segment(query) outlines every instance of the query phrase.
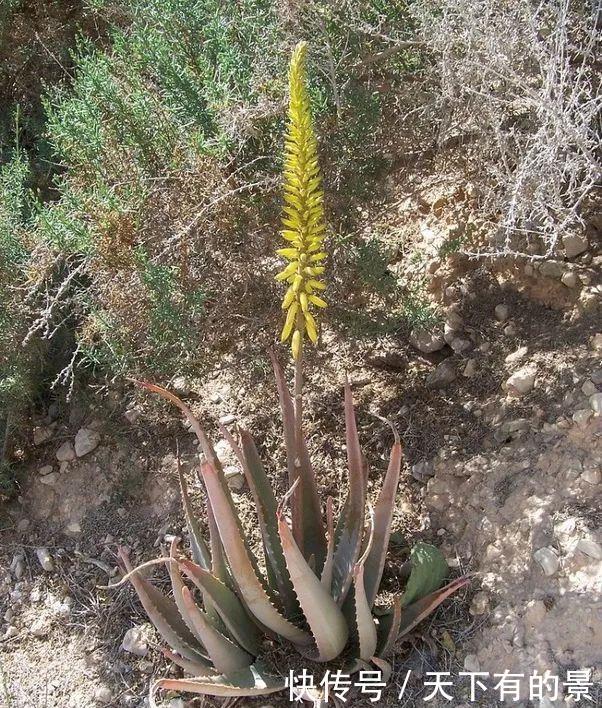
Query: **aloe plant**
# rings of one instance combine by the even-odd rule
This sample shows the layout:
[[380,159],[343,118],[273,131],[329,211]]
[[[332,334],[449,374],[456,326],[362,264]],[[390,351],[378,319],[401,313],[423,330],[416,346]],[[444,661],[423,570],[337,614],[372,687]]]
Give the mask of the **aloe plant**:
[[[191,677],[160,680],[151,687],[151,706],[158,688],[219,696],[246,696],[270,694],[285,688],[285,681],[262,662],[262,636],[292,644],[302,657],[321,663],[345,658],[349,671],[372,662],[380,671],[391,671],[386,661],[398,638],[406,634],[468,580],[463,577],[441,587],[449,569],[440,552],[434,546],[419,544],[411,551],[410,572],[404,592],[394,597],[387,608],[375,606],[384,570],[402,458],[402,446],[395,431],[388,467],[375,507],[367,514],[367,474],[360,447],[350,384],[345,383],[344,412],[348,466],[348,489],[335,521],[334,499],[326,499],[326,525],[302,426],[302,372],[304,335],[315,344],[318,338],[317,324],[310,308],[327,306],[314,292],[323,290],[324,231],[321,183],[305,76],[306,45],[298,45],[291,59],[289,121],[284,175],[285,201],[282,235],[289,245],[277,253],[290,262],[276,277],[288,286],[281,306],[287,313],[281,340],[290,342],[295,368],[294,397],[290,392],[275,354],[272,359],[283,421],[289,492],[278,503],[250,432],[241,429],[237,440],[223,425],[220,432],[231,445],[254,499],[263,546],[263,558],[256,558],[251,552],[221,465],[208,436],[188,407],[174,393],[148,382],[140,384],[175,404],[184,414],[198,438],[202,454],[199,475],[205,489],[209,541],[205,541],[190,501],[185,479],[179,469],[181,493],[190,542],[191,559],[182,554],[178,541],[173,542],[168,556],[133,569],[123,548],[119,551],[126,573],[118,585],[130,579],[148,616],[170,648],[163,653]],[[165,562],[172,582],[172,598],[163,594],[141,574],[142,567]],[[290,525],[286,517],[290,502]]]

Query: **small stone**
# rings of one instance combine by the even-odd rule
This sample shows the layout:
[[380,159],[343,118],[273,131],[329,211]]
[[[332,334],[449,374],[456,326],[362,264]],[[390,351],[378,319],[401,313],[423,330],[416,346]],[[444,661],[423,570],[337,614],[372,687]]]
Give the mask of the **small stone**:
[[48,618],[43,616],[35,620],[31,625],[29,630],[32,635],[39,638],[43,637],[47,635],[50,629],[50,623]]
[[533,388],[537,372],[537,368],[535,364],[530,364],[514,372],[506,381],[506,385],[509,391],[517,395],[523,395],[529,392]]
[[72,461],[76,458],[76,454],[73,445],[70,441],[65,441],[61,445],[56,452],[56,457],[59,462],[67,462]]
[[582,384],[581,389],[582,393],[586,396],[592,396],[598,392],[597,386],[595,385],[593,381],[588,379]]
[[453,382],[457,377],[454,365],[451,361],[446,359],[442,362],[427,376],[426,383],[427,386],[433,388],[442,388]]
[[53,470],[53,466],[51,465],[46,465],[40,468],[39,467],[38,473],[42,476],[44,476],[50,474]]
[[464,321],[462,317],[456,312],[454,310],[450,310],[446,315],[445,324],[452,330],[458,332],[462,331],[464,328]]
[[602,546],[598,543],[590,539],[582,539],[577,543],[576,548],[577,550],[592,558],[596,560],[602,560]]
[[176,376],[172,381],[170,387],[173,392],[177,395],[182,397],[186,397],[190,395],[191,391],[191,387],[189,382],[186,377],[182,376]]
[[126,631],[121,644],[121,649],[126,652],[142,657],[146,656],[148,652],[148,645],[145,636],[145,626],[134,626]]
[[96,703],[104,705],[111,703],[113,699],[113,695],[111,689],[107,686],[99,686],[94,692],[94,699]]
[[572,416],[572,420],[578,427],[582,428],[586,427],[593,414],[592,410],[586,409],[581,409],[575,411]]
[[45,485],[53,486],[59,481],[60,477],[59,473],[55,472],[45,475],[40,478],[40,482]]
[[467,654],[464,660],[464,670],[471,673],[475,673],[480,671],[480,663],[477,656],[474,654]]
[[539,271],[542,276],[554,279],[560,279],[565,271],[565,264],[560,261],[544,261],[539,267]]
[[561,277],[561,282],[567,287],[571,289],[577,287],[579,281],[577,276],[575,272],[571,271],[566,271]]
[[574,258],[587,250],[589,245],[587,238],[577,234],[571,234],[563,237],[563,244],[565,252],[565,257],[568,259]]
[[477,373],[477,363],[475,359],[469,359],[467,362],[465,367],[463,371],[463,376],[467,378],[473,378]]
[[523,271],[525,275],[529,276],[533,276],[534,272],[534,268],[531,264],[527,263],[524,267]]
[[141,411],[136,408],[132,408],[124,411],[124,416],[130,424],[135,424],[141,416]]
[[12,625],[9,625],[5,631],[2,637],[5,640],[10,639],[17,636],[19,632],[16,626]]
[[30,525],[30,520],[26,518],[20,519],[17,525],[17,531],[21,533],[25,532],[29,529]]
[[602,385],[602,368],[598,368],[592,372],[591,377],[590,377],[593,383],[597,385]]
[[464,353],[468,351],[472,348],[472,343],[470,340],[461,338],[456,338],[451,341],[450,345],[452,349],[455,353],[460,354]]
[[602,412],[602,392],[597,392],[590,396],[589,400],[589,404],[591,409],[596,415],[600,415]]
[[219,423],[223,425],[228,425],[234,423],[236,420],[236,415],[232,414],[228,414],[223,416],[219,418]]
[[509,307],[505,304],[501,303],[501,304],[496,305],[494,312],[495,312],[495,317],[499,322],[503,322],[507,320],[509,316]]
[[46,547],[41,547],[36,549],[36,553],[38,560],[40,564],[44,570],[49,572],[54,569],[54,564],[50,553]]
[[474,616],[477,615],[482,615],[488,612],[489,608],[489,596],[483,591],[479,591],[474,597],[469,608],[470,614]]
[[601,475],[600,470],[597,468],[591,467],[584,470],[580,477],[584,481],[589,484],[594,485],[599,484]]
[[515,337],[517,336],[517,332],[516,325],[513,323],[509,323],[504,327],[503,331],[504,335],[508,337]]
[[78,535],[80,534],[82,530],[79,522],[74,521],[72,522],[71,522],[67,525],[65,530],[68,535],[74,535],[72,536]]
[[34,428],[33,433],[33,441],[34,445],[38,446],[42,444],[51,438],[53,434],[53,429],[49,426],[39,426]]
[[428,478],[434,476],[434,466],[433,461],[423,459],[411,466],[411,473],[414,478],[419,481],[424,481]]
[[410,344],[423,353],[432,353],[441,349],[445,346],[445,341],[441,333],[419,329],[415,329],[410,333],[409,340]]
[[596,351],[602,351],[602,333],[597,333],[592,337],[591,342],[591,347]]
[[244,485],[245,480],[238,467],[232,465],[224,467],[224,474],[229,488],[235,491],[241,490]]
[[11,570],[16,580],[19,581],[23,577],[25,569],[24,558],[22,554],[15,554],[12,560],[11,565]]
[[516,350],[505,357],[505,363],[515,363],[524,358],[528,353],[528,346],[521,346]]
[[98,431],[87,428],[80,428],[75,438],[75,453],[77,457],[82,457],[90,453],[97,447],[102,437]]
[[550,547],[543,547],[535,552],[533,555],[534,559],[538,562],[546,576],[550,576],[557,572],[560,565],[560,561],[556,550]]

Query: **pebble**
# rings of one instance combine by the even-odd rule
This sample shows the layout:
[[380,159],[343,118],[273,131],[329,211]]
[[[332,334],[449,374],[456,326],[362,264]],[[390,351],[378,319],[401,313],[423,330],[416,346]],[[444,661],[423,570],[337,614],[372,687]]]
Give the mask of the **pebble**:
[[463,376],[467,378],[473,378],[477,373],[477,363],[475,359],[469,359],[467,362],[465,367],[463,371]]
[[51,465],[46,465],[39,468],[38,473],[42,476],[49,474],[53,471],[53,466]]
[[101,438],[100,433],[95,430],[83,427],[78,432],[75,437],[75,453],[77,457],[82,457],[90,453],[99,445]]
[[565,271],[565,266],[563,262],[559,261],[544,261],[539,267],[539,271],[542,276],[555,279],[560,279]]
[[18,553],[13,556],[10,568],[13,574],[17,581],[21,580],[25,571],[24,558],[22,554]]
[[476,654],[467,654],[464,660],[464,669],[468,672],[475,673],[480,671],[480,663]]
[[513,393],[520,395],[526,394],[533,388],[537,372],[537,368],[535,364],[529,364],[513,373],[506,381],[507,388]]
[[589,484],[594,485],[599,484],[601,475],[600,470],[597,468],[592,467],[584,470],[580,477],[584,481]]
[[26,518],[20,519],[17,525],[17,530],[22,533],[28,530],[28,529],[30,525],[30,520]]
[[94,699],[97,703],[105,705],[111,703],[113,699],[113,695],[111,689],[107,686],[99,686],[94,692]]
[[224,474],[229,488],[235,491],[241,490],[244,485],[245,481],[244,477],[241,473],[238,467],[231,465],[224,467]]
[[597,351],[602,351],[602,333],[597,333],[592,337],[591,342],[591,348]]
[[470,340],[462,338],[456,338],[451,341],[450,345],[452,349],[455,353],[460,354],[464,353],[468,351],[472,348],[472,343]]
[[50,620],[46,617],[39,617],[32,623],[29,629],[30,633],[34,636],[41,638],[47,635],[50,629]]
[[124,411],[124,416],[130,424],[135,424],[141,416],[141,411],[136,408],[132,408]]
[[533,554],[534,559],[538,562],[546,576],[550,576],[557,572],[560,565],[560,560],[556,551],[551,547],[542,547]]
[[186,377],[182,376],[176,376],[172,381],[170,387],[175,394],[182,397],[186,397],[190,395],[191,391],[191,387],[189,382]]
[[234,423],[236,420],[236,415],[232,414],[228,414],[223,416],[219,418],[219,423],[223,425],[228,425]]
[[575,272],[571,271],[568,271],[563,274],[561,278],[561,282],[567,287],[571,289],[577,287],[579,281],[577,276]]
[[602,560],[602,546],[598,543],[590,539],[582,539],[577,543],[576,548],[577,550],[592,558],[596,560]]
[[51,438],[53,434],[53,428],[46,426],[39,426],[33,429],[33,443],[37,446],[42,444]]
[[9,625],[5,631],[3,636],[2,638],[6,640],[15,637],[19,634],[17,627],[13,625]]
[[410,332],[409,340],[410,344],[423,353],[432,353],[441,350],[445,345],[445,341],[441,333],[422,329],[415,329]]
[[514,337],[517,335],[517,331],[516,326],[514,323],[509,323],[504,327],[503,332],[505,336],[510,337]]
[[454,310],[450,310],[446,315],[445,324],[452,330],[457,332],[463,330],[464,326],[464,321],[462,317],[456,312]]
[[49,572],[54,569],[54,564],[50,553],[47,548],[41,547],[36,550],[36,555],[40,564],[44,570]]
[[73,445],[70,441],[65,441],[61,445],[56,452],[56,457],[59,462],[67,462],[72,461],[76,458],[76,454]]
[[590,396],[589,400],[589,404],[592,411],[598,415],[602,414],[602,392],[597,392]]
[[587,250],[589,245],[587,238],[577,234],[571,234],[563,237],[563,244],[566,258],[569,259],[574,258]]
[[123,638],[121,645],[121,649],[126,652],[142,657],[146,656],[148,652],[148,645],[145,636],[145,628],[142,624],[141,626],[135,626],[127,630]]
[[414,478],[419,481],[424,481],[434,475],[434,466],[433,461],[424,459],[416,463],[411,467],[411,473]]
[[479,591],[474,597],[471,603],[469,610],[470,614],[474,616],[477,615],[482,615],[488,612],[489,608],[489,599],[488,595],[483,591]]
[[514,363],[524,358],[528,353],[528,346],[522,346],[505,357],[505,363]]
[[574,412],[572,416],[572,420],[578,427],[582,428],[586,427],[593,414],[592,410],[586,409],[579,409]]
[[584,395],[589,397],[597,393],[598,391],[597,387],[592,380],[588,379],[581,385],[581,390]]
[[494,309],[495,317],[499,322],[503,322],[507,320],[509,316],[509,307],[505,304],[501,303],[496,305]]
[[454,365],[450,360],[444,360],[427,376],[426,383],[427,386],[433,388],[441,388],[453,382],[457,377]]
[[67,525],[65,530],[68,535],[76,535],[80,534],[82,530],[81,527],[80,523],[76,521],[72,521],[74,522],[71,522]]
[[602,385],[602,368],[598,368],[592,372],[590,379],[597,385]]
[[58,472],[52,472],[40,477],[40,482],[45,485],[54,486],[59,480],[60,476]]

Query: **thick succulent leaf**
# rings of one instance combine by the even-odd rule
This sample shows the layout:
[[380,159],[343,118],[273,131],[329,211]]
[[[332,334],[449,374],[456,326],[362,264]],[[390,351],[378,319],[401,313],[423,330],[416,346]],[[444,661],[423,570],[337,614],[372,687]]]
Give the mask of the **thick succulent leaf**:
[[249,550],[243,538],[238,519],[235,515],[231,504],[215,469],[211,464],[205,463],[201,470],[220,535],[232,572],[241,595],[250,611],[265,627],[297,644],[311,644],[311,637],[286,619],[273,605],[259,577],[255,566],[252,562]]
[[[194,636],[184,622],[174,601],[166,597],[153,585],[138,573],[133,573],[129,578],[150,620],[163,638],[176,652],[187,659],[201,664],[205,663],[201,654],[202,650]],[[120,548],[120,557],[127,571],[131,573],[132,569],[126,553]]]
[[279,516],[279,532],[287,565],[295,592],[316,644],[318,653],[313,659],[319,661],[330,661],[340,654],[345,646],[348,638],[348,630],[347,623],[343,614],[330,594],[317,577],[303,556],[295,541],[290,529],[282,516]]
[[321,582],[327,591],[331,592],[333,570],[335,539],[333,498],[329,496],[327,499],[327,525],[328,541],[326,558],[321,575]]
[[211,558],[209,550],[201,532],[199,524],[193,511],[188,492],[187,484],[178,459],[178,474],[182,501],[185,517],[190,539],[191,551],[194,559],[198,564],[207,569],[211,568]]
[[291,499],[291,510],[294,537],[306,560],[314,556],[314,566],[318,572],[321,572],[325,559],[327,546],[318,493],[314,473],[304,439],[296,440],[295,412],[292,399],[284,378],[282,370],[273,352],[271,355],[282,413],[286,448],[289,480],[289,487],[293,487],[298,477],[300,480]]
[[381,679],[380,679],[383,683],[388,684],[392,673],[392,668],[391,664],[387,661],[377,656],[372,656],[371,661],[377,668],[381,673]]
[[336,529],[337,542],[334,554],[334,561],[332,591],[335,599],[341,606],[346,596],[352,581],[352,573],[360,552],[364,525],[365,503],[365,485],[364,472],[350,385],[346,381],[345,390],[345,417],[349,480],[349,493]]
[[218,672],[228,674],[251,665],[253,657],[214,628],[206,614],[198,608],[190,591],[185,585],[182,589],[182,599],[187,611],[195,626],[196,632],[200,636],[212,662]]
[[468,585],[469,581],[468,577],[461,577],[451,582],[442,588],[424,597],[409,605],[402,608],[399,628],[398,633],[398,637],[403,636],[412,630],[416,625],[430,614],[446,599],[456,591]]
[[203,676],[187,679],[161,679],[154,684],[151,690],[151,706],[156,706],[154,699],[154,693],[159,689],[179,691],[207,695],[223,697],[258,696],[266,695],[280,691],[285,688],[285,679],[273,675],[257,663],[247,668],[233,673],[227,676],[222,675],[216,676]]
[[166,648],[161,648],[162,654],[167,658],[192,676],[207,675],[217,675],[218,673],[209,662],[200,663],[191,661],[174,653]]
[[400,474],[402,453],[402,448],[396,434],[396,439],[392,448],[387,472],[374,511],[374,528],[371,548],[365,563],[365,573],[366,595],[369,606],[372,607],[378,591],[382,577],[389,543],[393,513]]
[[204,569],[188,560],[183,560],[179,563],[186,574],[202,592],[204,597],[209,597],[212,605],[218,613],[228,631],[245,650],[254,655],[258,654],[259,640],[259,634],[256,626],[250,619],[237,596],[220,580]]
[[430,544],[418,543],[411,551],[410,559],[412,568],[409,579],[402,597],[402,605],[407,606],[439,588],[448,573],[448,567],[444,557],[438,549]]
[[354,569],[353,578],[353,598],[355,621],[359,651],[358,655],[360,659],[368,661],[374,656],[377,644],[377,632],[375,622],[372,616],[371,608],[366,595],[364,580],[364,564],[358,563]]
[[240,431],[242,449],[238,447],[230,434],[225,429],[223,433],[234,449],[238,448],[239,459],[248,484],[254,499],[264,546],[267,566],[273,578],[285,611],[289,617],[299,614],[299,606],[295,597],[283,553],[277,525],[277,504],[274,493],[256,448],[255,444],[250,434],[244,430]]
[[393,600],[393,604],[389,613],[378,616],[377,643],[377,648],[376,652],[377,656],[383,658],[389,655],[392,651],[399,633],[401,618],[402,607],[401,602],[401,595],[396,595]]

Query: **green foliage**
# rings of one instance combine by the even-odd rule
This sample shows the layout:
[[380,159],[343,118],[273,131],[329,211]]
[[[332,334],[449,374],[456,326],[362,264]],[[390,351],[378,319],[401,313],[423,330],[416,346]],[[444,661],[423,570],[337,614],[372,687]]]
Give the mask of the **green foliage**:
[[395,279],[388,268],[390,257],[388,250],[378,239],[373,238],[366,241],[362,241],[357,248],[355,256],[355,266],[362,282],[372,290],[382,294],[390,292],[395,288]]

